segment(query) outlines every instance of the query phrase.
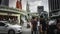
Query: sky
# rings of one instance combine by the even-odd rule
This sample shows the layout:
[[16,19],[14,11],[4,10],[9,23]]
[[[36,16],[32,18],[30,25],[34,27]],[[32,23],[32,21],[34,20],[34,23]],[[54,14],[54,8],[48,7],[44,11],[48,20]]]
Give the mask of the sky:
[[[44,6],[44,11],[45,11],[49,12],[48,7],[48,0],[28,0],[29,4],[29,8],[31,12],[37,12],[37,6]],[[22,7],[25,11],[26,10],[26,6],[27,0],[22,0]]]

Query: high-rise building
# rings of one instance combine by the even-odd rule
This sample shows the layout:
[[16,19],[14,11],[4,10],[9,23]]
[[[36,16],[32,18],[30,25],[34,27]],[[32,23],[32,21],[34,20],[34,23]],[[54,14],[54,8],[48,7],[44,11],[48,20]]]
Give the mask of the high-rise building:
[[0,5],[2,1],[3,0],[0,0]]
[[9,0],[0,0],[0,5],[7,6],[9,5]]
[[60,14],[60,0],[48,0],[49,6],[49,15],[51,18],[54,17],[58,17]]
[[30,20],[30,15],[31,17],[30,13],[30,10],[28,1],[27,0],[26,7],[27,15],[27,19]]
[[59,0],[49,0],[49,7],[50,11],[56,10],[60,8],[59,6],[60,4]]
[[16,4],[16,8],[21,9],[22,9],[22,5],[21,1],[23,0],[17,0]]
[[26,6],[26,11],[29,12],[30,12],[29,7],[29,5],[28,0]]

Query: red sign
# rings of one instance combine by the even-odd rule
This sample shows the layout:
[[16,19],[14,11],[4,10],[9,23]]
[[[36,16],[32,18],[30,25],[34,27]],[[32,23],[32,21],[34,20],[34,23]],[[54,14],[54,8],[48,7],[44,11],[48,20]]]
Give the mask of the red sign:
[[22,5],[21,0],[19,0],[21,1],[17,0],[16,4],[16,8],[21,9],[22,9]]

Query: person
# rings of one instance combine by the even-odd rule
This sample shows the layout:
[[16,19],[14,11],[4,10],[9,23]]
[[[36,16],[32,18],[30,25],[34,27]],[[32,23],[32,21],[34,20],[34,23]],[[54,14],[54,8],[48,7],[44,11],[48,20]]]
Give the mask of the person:
[[50,19],[48,25],[48,30],[47,34],[55,34],[56,32],[55,33],[56,29],[56,25],[57,23],[56,19]]
[[55,34],[60,34],[60,18],[58,19],[57,20],[57,24],[56,25],[57,29],[57,33]]
[[60,23],[58,23],[57,26],[57,34],[60,34]]
[[24,22],[21,18],[21,22],[20,25],[23,25],[24,23]]
[[40,25],[42,34],[46,34],[46,22],[44,18],[42,17],[44,16],[40,16]]
[[28,21],[27,26],[27,28],[30,28],[30,21]]
[[37,28],[38,34],[40,34],[40,19],[39,21],[40,17],[37,21]]
[[31,34],[37,34],[37,18],[36,17],[32,17],[31,23],[32,27],[31,30]]

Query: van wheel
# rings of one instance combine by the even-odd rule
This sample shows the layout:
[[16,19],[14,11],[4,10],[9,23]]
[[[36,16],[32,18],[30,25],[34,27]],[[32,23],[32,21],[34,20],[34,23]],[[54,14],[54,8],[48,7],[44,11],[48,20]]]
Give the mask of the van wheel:
[[11,30],[7,33],[10,34],[15,34],[15,31]]

